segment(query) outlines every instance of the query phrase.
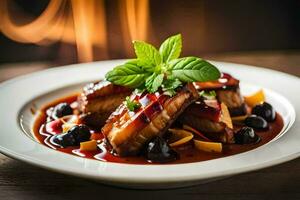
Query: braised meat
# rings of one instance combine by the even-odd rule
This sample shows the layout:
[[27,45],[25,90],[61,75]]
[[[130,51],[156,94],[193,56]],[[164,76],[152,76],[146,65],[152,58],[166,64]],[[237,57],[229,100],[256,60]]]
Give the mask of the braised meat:
[[188,84],[178,90],[176,95],[172,97],[165,95],[161,92],[157,92],[152,94],[146,93],[140,95],[132,94],[130,99],[138,102],[142,106],[133,112],[128,109],[125,103],[121,104],[114,113],[110,116],[102,130],[102,132],[115,153],[120,156],[136,155],[147,142],[156,136],[163,136],[164,134],[170,126],[184,110],[189,105],[195,101],[198,97],[198,93],[192,84]]
[[241,96],[239,87],[234,88],[225,90],[218,90],[216,91],[218,100],[221,102],[225,103],[227,105],[230,112],[231,116],[236,116],[245,115],[246,113],[246,106],[244,102],[243,97]]
[[233,135],[232,126],[231,122],[227,122],[230,117],[227,108],[224,104],[220,104],[217,100],[205,100],[203,101],[198,101],[189,106],[183,113],[180,117],[179,120],[182,124],[186,124],[200,131],[211,140],[226,143],[233,143]]
[[124,101],[125,97],[131,94],[132,90],[128,88],[121,86],[115,85],[107,81],[100,81],[98,82],[89,84],[84,87],[82,92],[78,99],[79,107],[81,113],[81,120],[86,124],[93,127],[97,128],[101,128],[105,123],[105,122],[113,111]]
[[243,98],[240,93],[239,84],[239,80],[238,80],[234,78],[230,75],[226,73],[223,73],[221,77],[217,81],[201,82],[195,82],[194,84],[197,90],[200,91],[209,91],[213,90],[216,92],[217,98],[219,101],[225,103],[228,108],[231,115],[232,116],[245,115],[246,113],[246,107]]

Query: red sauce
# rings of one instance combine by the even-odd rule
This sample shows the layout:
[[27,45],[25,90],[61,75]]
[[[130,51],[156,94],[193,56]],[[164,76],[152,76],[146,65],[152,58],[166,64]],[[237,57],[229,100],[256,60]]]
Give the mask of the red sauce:
[[[40,115],[34,125],[34,135],[39,142],[49,147],[59,151],[87,158],[94,159],[107,162],[126,163],[131,164],[150,164],[145,158],[141,156],[129,157],[120,157],[112,155],[106,148],[104,143],[99,143],[97,151],[88,152],[84,152],[79,150],[79,146],[75,147],[59,148],[55,147],[49,140],[51,134],[46,132],[45,125],[47,118],[46,110],[51,107],[61,102],[74,103],[77,99],[77,95],[73,95],[68,97],[56,100],[42,109]],[[228,156],[248,151],[256,148],[265,144],[269,142],[273,139],[279,134],[283,127],[283,121],[281,116],[277,112],[275,121],[269,124],[269,130],[265,131],[255,131],[261,138],[261,142],[254,144],[246,144],[242,145],[234,144],[223,144],[223,153],[212,153],[204,152],[200,151],[193,147],[192,143],[186,145],[175,149],[180,155],[180,159],[167,164],[187,163],[196,162],[214,159]],[[102,133],[92,130],[97,137],[99,142],[103,139]],[[234,129],[237,129],[241,127],[235,126]]]

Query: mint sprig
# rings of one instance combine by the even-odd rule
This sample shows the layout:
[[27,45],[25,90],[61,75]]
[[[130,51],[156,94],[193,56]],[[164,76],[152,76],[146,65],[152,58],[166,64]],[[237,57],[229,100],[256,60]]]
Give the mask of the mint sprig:
[[133,88],[137,88],[140,90],[146,90],[152,94],[161,88],[167,96],[168,95],[173,96],[176,92],[176,88],[177,88],[188,82],[199,82],[217,80],[220,76],[220,72],[214,65],[200,58],[189,56],[191,57],[179,58],[182,47],[182,42],[181,35],[177,34],[166,39],[162,44],[158,50],[152,45],[142,41],[133,41],[133,44],[137,58],[129,61],[122,65],[116,67],[107,73],[105,77],[109,81],[115,84]]
[[183,82],[202,82],[206,81],[215,80],[219,78],[220,77],[220,73],[218,69],[208,62],[200,58],[194,57],[184,57],[186,58],[182,58],[176,59],[171,61],[168,66],[168,70],[171,71],[172,75],[177,78]]
[[152,93],[156,92],[163,82],[164,78],[164,74],[159,74],[153,73],[151,76],[146,79],[146,81],[145,86],[147,90],[151,93]]
[[146,43],[142,41],[133,41],[133,45],[135,50],[136,55],[140,65],[144,66],[144,69],[148,70],[146,71],[154,72],[155,66],[159,66],[161,64],[162,60],[160,55],[158,51],[155,47],[150,44]]
[[159,52],[162,58],[162,61],[166,63],[170,61],[179,57],[181,52],[182,46],[182,41],[181,34],[177,34],[177,35],[172,36],[165,40],[161,45],[159,49]]
[[106,79],[111,82],[117,85],[127,86],[128,87],[133,88],[137,88],[144,85],[145,79],[151,75],[151,73],[146,70],[144,66],[140,66],[138,63],[140,62],[136,59],[129,61],[122,65],[116,67],[112,70],[107,73],[106,75]]

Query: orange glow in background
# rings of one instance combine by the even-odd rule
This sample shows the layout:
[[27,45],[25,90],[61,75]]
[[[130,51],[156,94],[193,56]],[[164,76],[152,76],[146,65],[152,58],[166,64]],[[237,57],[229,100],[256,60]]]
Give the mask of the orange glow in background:
[[[7,37],[17,42],[24,43],[32,43],[40,45],[48,45],[60,41],[67,43],[75,44],[77,49],[78,62],[89,62],[95,60],[94,51],[95,46],[100,50],[96,53],[101,53],[103,59],[108,58],[107,43],[109,35],[107,31],[107,21],[104,0],[90,0],[86,1],[78,0],[51,0],[45,10],[38,17],[33,19],[24,13],[22,16],[16,16],[10,11],[9,6],[14,1],[0,0],[0,31]],[[147,40],[148,29],[149,25],[149,0],[118,0],[118,12],[121,22],[121,33],[123,38],[126,54],[130,56],[131,43],[128,41],[137,40]]]

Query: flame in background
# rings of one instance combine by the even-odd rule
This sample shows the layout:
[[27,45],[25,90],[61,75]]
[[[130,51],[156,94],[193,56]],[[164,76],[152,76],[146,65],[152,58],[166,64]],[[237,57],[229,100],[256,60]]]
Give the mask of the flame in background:
[[124,42],[125,48],[128,54],[131,46],[131,43],[126,42],[128,41],[132,41],[132,39],[135,39],[146,40],[147,36],[148,30],[149,3],[148,0],[143,0],[139,1],[135,0],[120,0],[119,5],[120,17],[127,20],[121,20],[122,29],[124,34]]
[[[94,47],[99,48],[103,58],[108,58],[107,38],[109,35],[107,31],[107,21],[104,0],[90,0],[86,1],[80,0],[51,0],[41,15],[27,23],[23,23],[24,19],[30,19],[30,17],[24,14],[21,16],[13,17],[9,9],[9,4],[14,2],[6,0],[0,0],[0,31],[9,38],[15,41],[23,43],[34,43],[40,45],[47,45],[59,41],[76,44],[78,57],[78,62],[88,62],[94,60]],[[127,42],[134,39],[147,40],[148,27],[149,5],[149,0],[118,0],[119,7],[118,10],[120,14],[121,26],[122,34],[126,52],[130,54],[131,43]]]

